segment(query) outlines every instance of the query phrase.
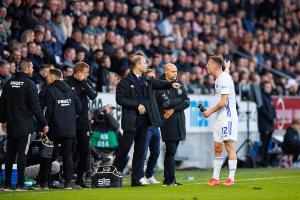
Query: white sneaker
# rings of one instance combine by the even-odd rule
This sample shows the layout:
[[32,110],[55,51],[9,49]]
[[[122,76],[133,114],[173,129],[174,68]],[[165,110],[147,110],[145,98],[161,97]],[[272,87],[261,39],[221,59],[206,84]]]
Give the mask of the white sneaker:
[[146,185],[149,184],[146,178],[144,177],[139,180],[142,185]]
[[156,180],[154,176],[151,177],[146,179],[149,185],[150,184],[159,184],[160,182]]

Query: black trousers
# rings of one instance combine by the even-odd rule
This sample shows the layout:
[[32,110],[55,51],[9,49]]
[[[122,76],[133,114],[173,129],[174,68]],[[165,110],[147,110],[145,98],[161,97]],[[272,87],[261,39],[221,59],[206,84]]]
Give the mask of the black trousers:
[[175,172],[175,155],[177,150],[178,144],[179,146],[179,141],[165,141],[166,149],[164,161],[164,184],[167,184],[176,183]]
[[75,138],[57,138],[53,140],[54,144],[54,150],[52,158],[41,158],[40,166],[39,179],[40,184],[44,184],[47,182],[51,182],[50,178],[51,176],[51,171],[52,161],[57,159],[58,149],[58,145],[61,144],[61,149],[63,161],[63,171],[64,177],[66,182],[70,182],[72,180],[74,172],[73,173],[74,168],[74,164],[73,159],[74,150]]
[[89,144],[90,138],[87,131],[77,130],[76,133],[76,152],[78,157],[77,170],[77,179],[80,180],[83,178],[83,174],[88,170],[88,160],[90,149]]
[[18,179],[17,186],[21,186],[20,187],[24,186],[24,173],[26,165],[27,154],[29,147],[31,138],[31,134],[26,136],[18,137],[12,137],[8,136],[7,139],[7,149],[5,167],[5,176],[6,174],[5,182],[5,186],[7,187],[11,187],[11,182],[12,168],[17,154],[18,154],[17,165]]
[[292,154],[293,156],[293,162],[299,161],[298,160],[298,159],[300,152],[300,144],[290,144],[282,146],[283,152],[285,154]]
[[143,161],[143,156],[145,151],[146,137],[147,139],[148,122],[147,117],[143,116],[139,116],[136,123],[136,131],[134,132],[130,132],[124,131],[113,165],[120,171],[123,171],[126,166],[128,153],[130,150],[131,146],[134,140],[134,151],[132,163],[132,182],[136,182],[140,180],[142,177],[141,178],[141,173]]
[[268,146],[272,137],[272,133],[274,132],[268,131],[270,132],[266,131],[268,132],[260,132],[260,138],[262,143],[261,150],[262,160],[262,164],[267,166],[269,165],[269,161]]

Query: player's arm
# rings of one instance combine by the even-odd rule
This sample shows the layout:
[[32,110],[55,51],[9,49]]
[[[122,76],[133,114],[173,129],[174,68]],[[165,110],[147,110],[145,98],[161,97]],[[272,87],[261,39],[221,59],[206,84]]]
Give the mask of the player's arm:
[[212,108],[207,110],[208,111],[203,112],[202,115],[207,118],[214,113],[217,112],[225,107],[227,103],[228,95],[229,94],[222,94],[221,97],[220,101]]
[[228,72],[226,73],[230,74],[230,60],[226,60],[225,62],[224,60],[224,68],[225,66],[224,72]]

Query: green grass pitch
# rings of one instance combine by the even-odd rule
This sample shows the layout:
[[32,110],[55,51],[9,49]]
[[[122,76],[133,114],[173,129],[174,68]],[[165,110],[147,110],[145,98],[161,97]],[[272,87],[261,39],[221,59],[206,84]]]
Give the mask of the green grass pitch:
[[[205,184],[212,174],[212,170],[200,170],[182,171],[178,170],[176,173],[177,181],[183,183],[184,186],[163,187],[162,185],[149,185],[145,187],[131,188],[129,185],[130,181],[128,176],[124,179],[125,183],[123,188],[115,189],[80,189],[68,191],[60,189],[52,190],[17,192],[0,192],[0,200],[20,199],[29,200],[81,200],[94,199],[101,200],[105,199],[110,200],[117,199],[115,200],[128,199],[133,200],[160,199],[165,200],[169,199],[180,200],[215,200],[219,199],[226,200],[245,200],[249,199],[257,200],[262,199],[279,200],[300,200],[300,169],[273,169],[238,169],[236,176],[235,185],[230,187],[219,186],[213,187],[206,186]],[[225,168],[222,172],[221,180],[224,181],[227,176],[228,172]],[[160,181],[162,178],[162,172],[158,172],[156,176]],[[189,180],[188,177],[194,177],[194,180]]]

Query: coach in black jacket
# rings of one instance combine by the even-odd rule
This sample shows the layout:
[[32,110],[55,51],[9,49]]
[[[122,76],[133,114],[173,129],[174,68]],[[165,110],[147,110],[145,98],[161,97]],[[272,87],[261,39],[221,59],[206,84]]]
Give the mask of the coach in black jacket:
[[274,130],[274,125],[276,118],[276,113],[275,108],[272,97],[271,96],[272,90],[272,86],[270,82],[264,82],[262,86],[262,103],[261,107],[258,108],[258,128],[260,133],[260,137],[262,144],[261,148],[262,158],[262,164],[263,166],[267,166],[269,165],[268,156],[268,146],[270,141],[272,137],[272,134]]
[[122,106],[122,118],[121,123],[124,133],[115,159],[114,164],[119,171],[121,171],[125,168],[126,162],[126,157],[134,140],[135,143],[132,165],[132,179],[131,186],[142,186],[142,183],[140,182],[143,159],[148,126],[154,126],[159,127],[161,122],[154,92],[155,89],[164,89],[173,87],[175,88],[179,88],[180,84],[176,83],[173,81],[166,81],[154,79],[144,75],[147,71],[147,63],[145,57],[136,54],[132,59],[132,71],[124,78],[120,82],[117,86],[116,95],[116,100],[118,104]]
[[88,161],[87,161],[89,153],[89,133],[90,129],[88,115],[88,105],[89,99],[93,100],[97,97],[97,93],[91,82],[87,79],[89,75],[89,65],[83,62],[79,62],[75,64],[74,71],[74,76],[66,81],[69,86],[76,91],[81,103],[82,107],[82,112],[78,116],[76,126],[76,141],[77,145],[76,147],[79,154],[79,159],[77,169],[77,179],[76,184],[83,188],[87,187],[83,181],[83,176],[84,172],[88,169]]
[[[45,97],[46,117],[49,123],[49,133],[47,134],[50,140],[54,142],[55,147],[55,151],[60,143],[61,144],[63,161],[63,168],[65,179],[65,188],[71,188],[71,180],[73,176],[73,154],[75,141],[76,131],[76,117],[81,111],[81,104],[79,99],[75,91],[70,88],[63,80],[63,75],[61,71],[57,69],[50,69],[49,73],[47,77],[47,82],[50,86],[47,88]],[[41,158],[40,177],[40,183],[41,187],[48,187],[47,183],[49,176],[51,167],[52,159],[45,158]],[[56,157],[56,153],[53,154],[53,159],[57,158]]]
[[12,166],[15,160],[16,155],[18,152],[18,159],[17,163],[18,167],[18,178],[17,189],[20,190],[26,189],[24,186],[24,173],[26,162],[27,151],[30,143],[31,135],[34,131],[34,115],[37,120],[44,133],[48,132],[47,122],[40,108],[37,88],[35,84],[31,79],[33,68],[32,62],[28,60],[23,60],[20,64],[21,72],[17,73],[16,77],[7,82],[2,93],[0,101],[0,117],[1,123],[6,123],[8,132],[7,143],[7,153],[5,170],[6,178],[5,187],[9,189],[11,186],[11,182]]
[[[173,89],[173,88],[162,90],[157,91],[157,100],[162,118],[161,131],[162,139],[165,143],[166,147],[164,162],[164,185],[182,185],[176,181],[175,176],[175,156],[179,142],[185,140],[186,136],[185,117],[184,110],[189,107],[190,101],[184,88],[185,87],[181,87],[177,90]],[[173,64],[169,63],[165,65],[165,72],[161,78],[161,79],[166,80],[177,80],[177,67]]]

